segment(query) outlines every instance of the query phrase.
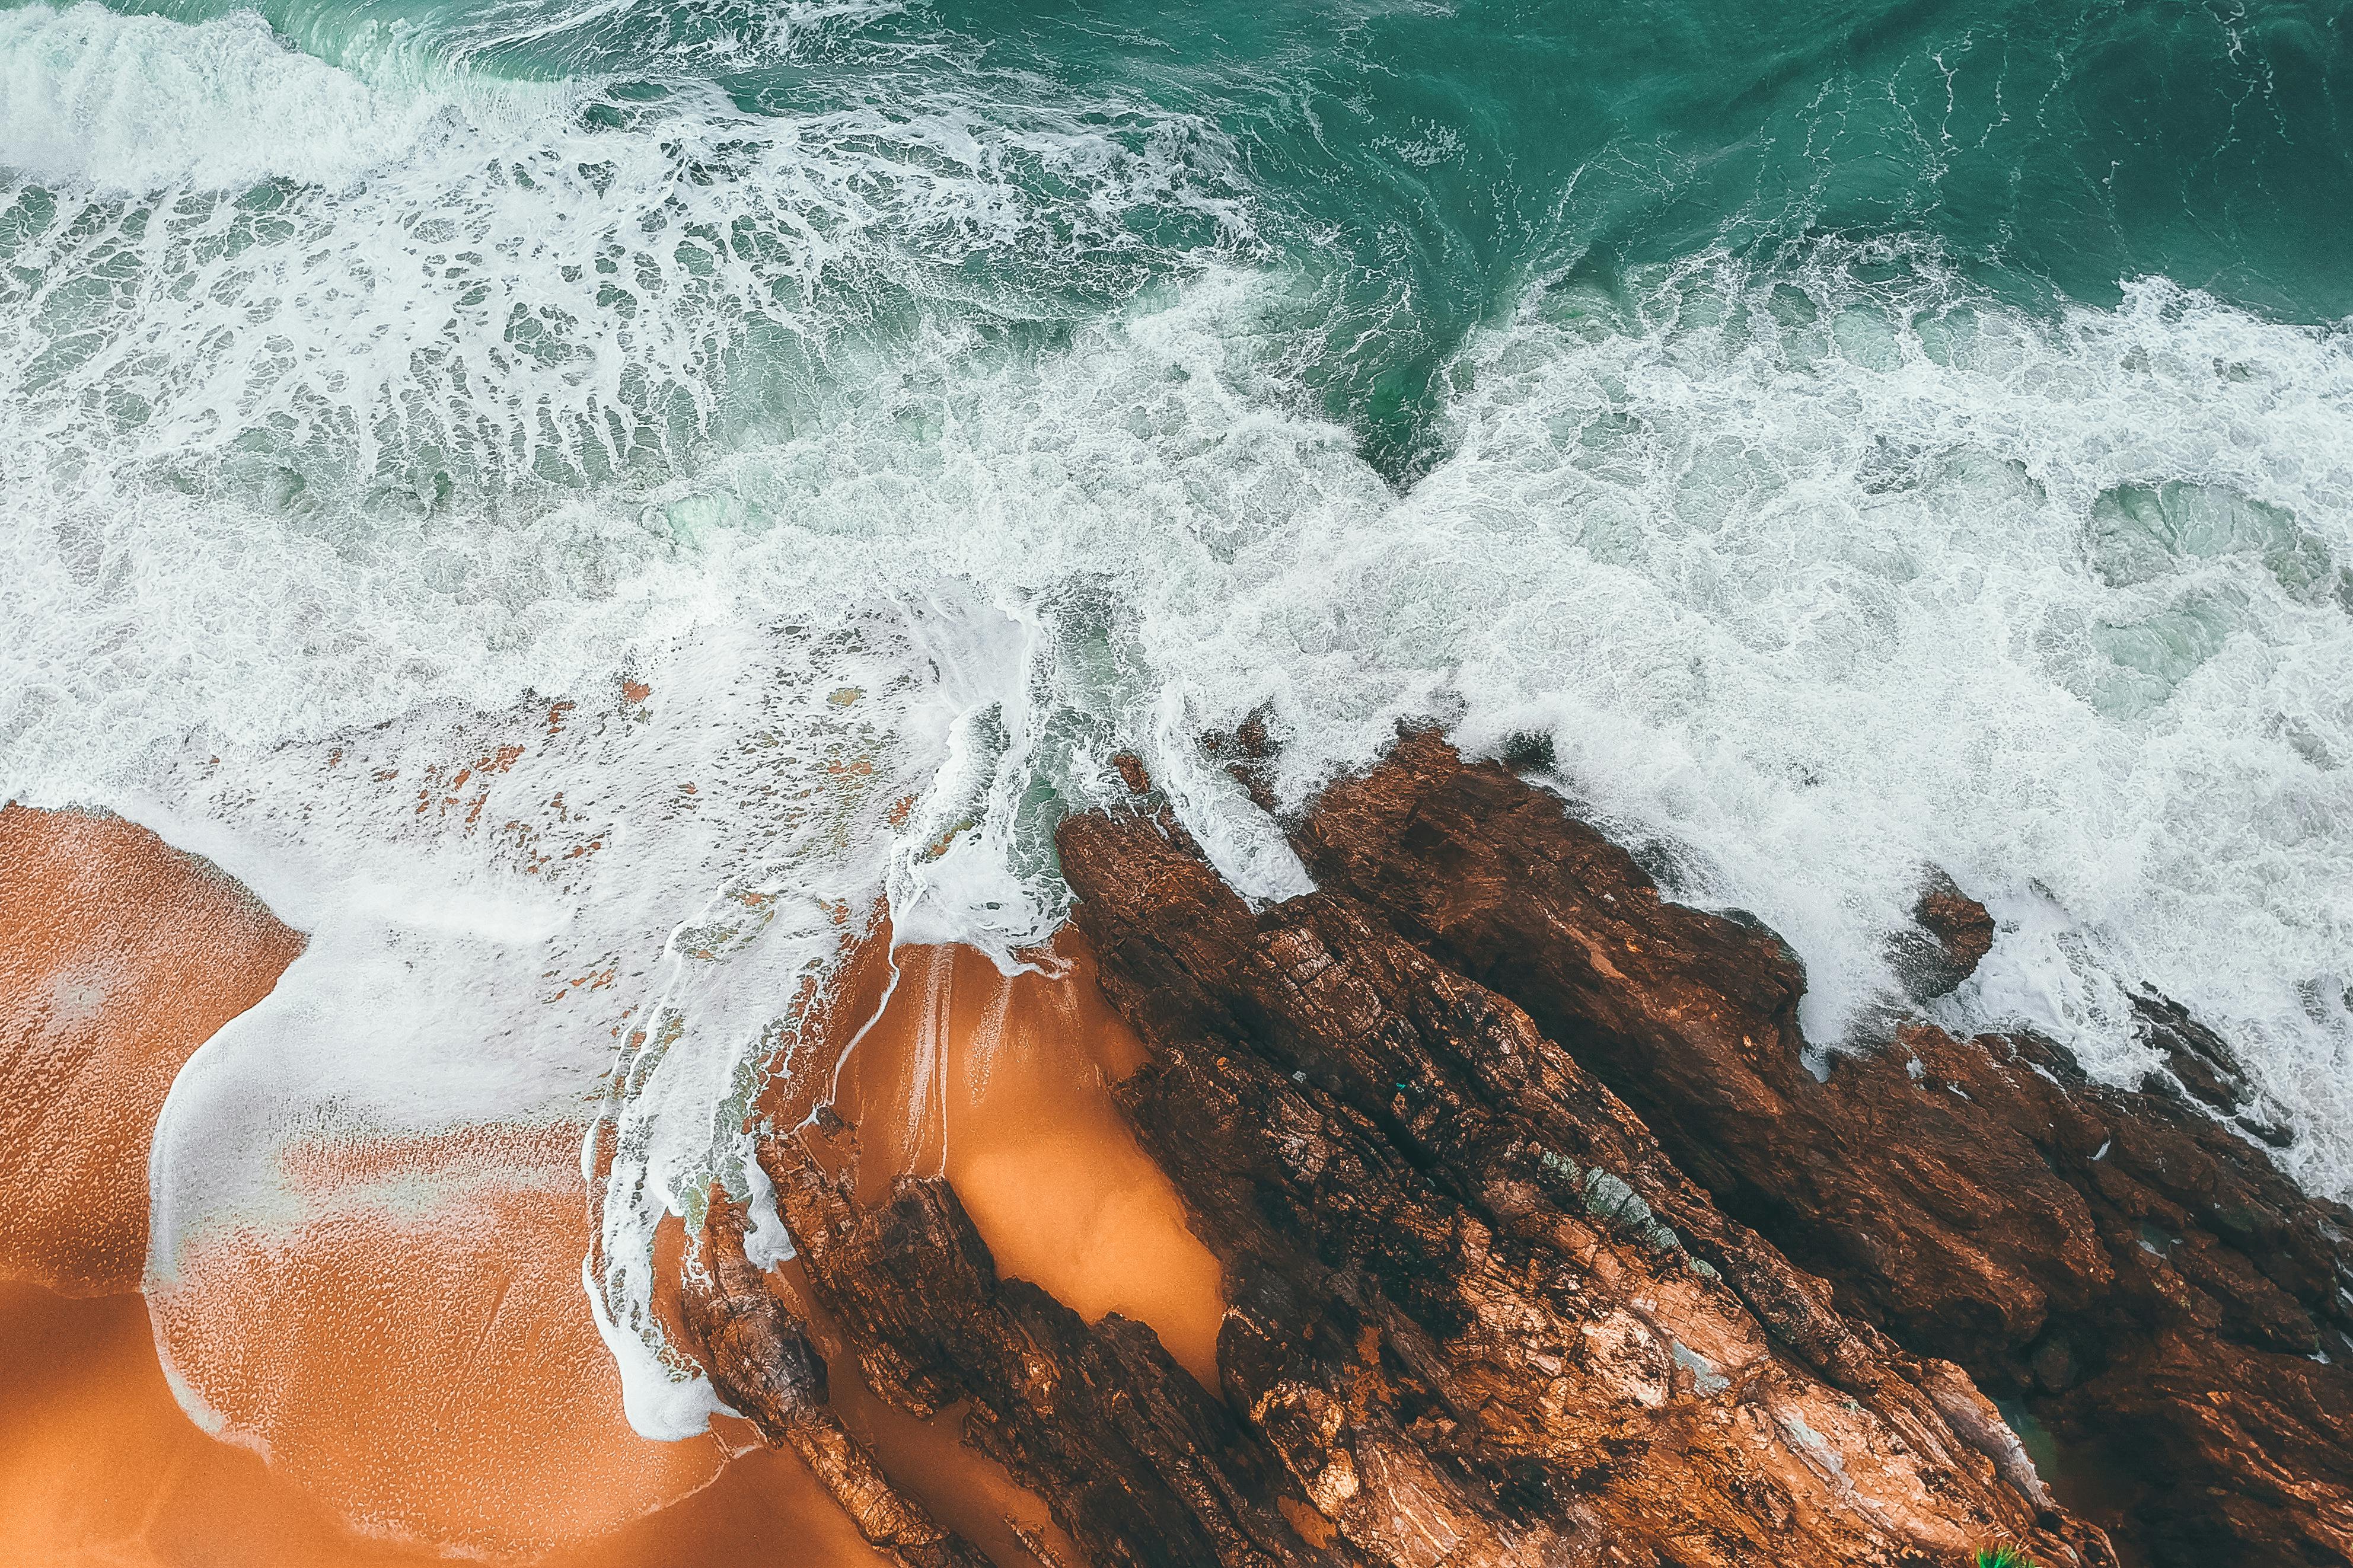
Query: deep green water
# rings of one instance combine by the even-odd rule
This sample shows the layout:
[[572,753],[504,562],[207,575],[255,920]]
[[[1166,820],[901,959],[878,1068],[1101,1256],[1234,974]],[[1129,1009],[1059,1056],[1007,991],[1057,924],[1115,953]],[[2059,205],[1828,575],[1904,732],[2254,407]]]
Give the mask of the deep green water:
[[[1022,234],[1013,254],[943,232],[891,255],[835,257],[819,284],[850,317],[888,311],[898,286],[929,304],[966,305],[988,331],[1047,332],[1221,254],[1288,257],[1316,279],[1283,319],[1286,376],[1348,426],[1380,471],[1405,480],[1435,460],[1436,379],[1472,330],[1514,307],[1534,283],[1572,276],[1614,291],[1630,268],[1720,251],[1771,267],[1831,245],[1869,282],[1933,258],[2005,301],[2044,311],[2065,300],[2112,306],[2124,282],[2155,275],[2288,322],[2333,322],[2353,311],[2346,226],[2353,206],[2352,58],[2346,6],[2308,4],[267,4],[259,11],[292,45],[378,79],[436,65],[501,79],[587,84],[579,123],[617,136],[658,135],[670,117],[707,109],[706,86],[749,117],[942,111],[1015,129],[1044,122],[1168,158],[1184,190],[1091,213],[1084,162],[1047,168],[1006,148],[1004,172],[1053,234]],[[202,1],[118,12],[203,22],[233,7]],[[733,175],[722,148],[679,176],[723,185]]]

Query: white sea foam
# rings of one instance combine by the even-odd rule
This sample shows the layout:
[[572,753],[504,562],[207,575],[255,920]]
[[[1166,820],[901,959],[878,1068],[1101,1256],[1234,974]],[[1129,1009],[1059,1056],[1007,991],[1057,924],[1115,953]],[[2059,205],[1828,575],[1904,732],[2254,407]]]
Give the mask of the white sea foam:
[[[1900,282],[1864,284],[1839,254],[1767,275],[1719,257],[1636,279],[1624,298],[1541,285],[1450,367],[1445,459],[1400,498],[1285,380],[1288,306],[1321,282],[1270,265],[1206,264],[1039,349],[1009,350],[939,295],[855,321],[841,278],[956,251],[1117,270],[1124,243],[1093,199],[1058,208],[1020,171],[1083,153],[1073,116],[1012,123],[938,105],[765,123],[714,103],[672,104],[658,134],[491,113],[431,83],[438,130],[355,187],[283,192],[282,234],[230,200],[197,204],[187,232],[60,170],[26,283],[0,299],[1,459],[13,568],[0,582],[0,790],[121,805],[247,878],[314,940],[275,996],[199,1055],[158,1130],[155,1270],[208,1226],[284,1223],[274,1152],[299,1130],[431,1131],[479,1118],[600,1120],[587,1162],[605,1195],[590,1287],[648,1430],[674,1436],[708,1405],[650,1316],[652,1228],[719,1181],[753,1200],[740,1128],[762,1061],[798,1049],[793,1003],[882,895],[902,938],[975,940],[1009,965],[1062,916],[1050,840],[1057,812],[1108,796],[1113,751],[1144,754],[1220,866],[1259,898],[1303,886],[1290,851],[1190,738],[1266,710],[1290,800],[1377,752],[1401,716],[1445,716],[1474,748],[1549,735],[1563,787],[1698,902],[1756,910],[1809,965],[1808,1029],[1836,1043],[1892,989],[1883,945],[1931,862],[1988,900],[2003,934],[1946,1020],[2051,1029],[2116,1080],[2145,1068],[2126,990],[2156,984],[2234,1038],[2300,1137],[2288,1163],[2325,1191],[2353,1187],[2346,963],[2353,879],[2353,355],[2343,334],[2270,324],[2158,281],[2049,321],[1997,304],[1918,256]],[[1173,124],[1083,145],[1108,192],[1249,228],[1198,136]],[[683,260],[723,210],[761,238]],[[199,59],[251,24],[166,25]],[[93,301],[66,284],[113,255],[129,282]]]
[[93,467],[134,469],[237,494],[319,528],[348,506],[477,522],[572,491],[659,480],[709,451],[839,407],[839,384],[892,368],[892,330],[917,331],[924,305],[997,291],[1017,309],[1042,288],[1130,281],[1151,259],[1127,222],[1143,212],[1238,240],[1246,227],[1218,139],[1196,121],[1102,105],[1018,107],[959,99],[882,68],[810,113],[749,114],[712,84],[681,75],[621,84],[593,76],[554,86],[506,82],[434,57],[394,30],[340,67],[290,50],[250,12],[189,25],[84,6],[0,13],[0,165],[25,171],[5,206],[12,266],[0,279],[0,388],[16,428],[43,438],[23,459],[86,485]]
[[[370,170],[410,156],[450,105],[448,95],[386,89],[286,47],[257,12],[237,11],[195,27],[154,16],[122,16],[87,0],[67,10],[35,5],[0,13],[0,161],[38,179],[135,195],[174,187],[239,192],[271,178],[343,188]],[[557,94],[508,88],[498,96],[547,101]]]

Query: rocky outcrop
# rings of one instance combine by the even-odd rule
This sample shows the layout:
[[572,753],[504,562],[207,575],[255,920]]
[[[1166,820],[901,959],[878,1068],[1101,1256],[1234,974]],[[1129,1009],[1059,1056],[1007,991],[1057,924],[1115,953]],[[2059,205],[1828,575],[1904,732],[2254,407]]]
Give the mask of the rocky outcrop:
[[2144,1009],[2169,1069],[2139,1092],[2093,1084],[2062,1048],[2031,1037],[1957,1039],[1925,1025],[1904,1026],[1888,1050],[1836,1061],[1825,1082],[1810,1071],[1796,1014],[1804,977],[1783,944],[1754,924],[1669,903],[1626,853],[1500,764],[1467,764],[1437,735],[1409,735],[1371,773],[1334,785],[1300,826],[1295,843],[1323,888],[1355,898],[1439,963],[1523,1006],[1542,1036],[1619,1096],[1716,1207],[1836,1286],[1838,1304],[1920,1354],[1951,1356],[1988,1386],[2027,1392],[2055,1430],[2100,1447],[2112,1473],[2142,1484],[2124,1508],[2138,1543],[2158,1563],[2312,1563],[2353,1562],[2353,1302],[2348,1211],[2301,1193],[2218,1115],[2245,1109],[2245,1080],[2221,1043],[2159,998]]
[[[2225,1044],[2153,993],[2141,1016],[2164,1064],[2139,1090],[2094,1084],[2062,1048],[2031,1037],[1961,1039],[1913,1019],[1873,1054],[1824,1058],[1798,1027],[1803,973],[1783,944],[1752,921],[1671,904],[1628,855],[1504,766],[1469,763],[1426,734],[1318,801],[1293,837],[1321,890],[1256,910],[1227,887],[1129,765],[1134,805],[1066,820],[1056,840],[1106,995],[1151,1050],[1115,1097],[1226,1275],[1214,1391],[1196,1384],[1145,1327],[1113,1315],[1091,1324],[1032,1284],[1003,1278],[947,1182],[903,1178],[874,1205],[856,1200],[854,1132],[828,1111],[759,1143],[815,1299],[881,1399],[918,1416],[958,1410],[967,1439],[1038,1495],[1093,1565],[1961,1563],[1978,1547],[2019,1542],[2045,1564],[2116,1562],[2106,1536],[2055,1500],[1984,1387],[2021,1396],[2117,1495],[2101,1503],[2152,1562],[2296,1564],[2353,1562],[2347,1211],[2296,1191],[2230,1121],[2254,1125],[2252,1089]],[[796,1324],[771,1313],[720,1205],[686,1319],[725,1396],[786,1444],[823,1398],[823,1373]],[[1948,887],[1921,903],[1949,989],[1992,940],[1984,910]],[[829,1483],[900,1552],[947,1543],[862,1496],[854,1458]]]
[[1932,870],[1914,908],[1912,927],[1897,934],[1890,955],[1900,981],[1915,1001],[1926,1002],[1951,993],[1966,981],[1993,946],[1996,924],[1983,906],[1967,896],[1942,870]]
[[2293,1133],[2281,1121],[2263,1113],[2263,1107],[2242,1064],[2226,1042],[2173,1001],[2150,989],[2130,998],[2140,1039],[2165,1058],[2165,1069],[2145,1074],[2139,1086],[2145,1092],[2179,1100],[2186,1097],[2231,1120],[2237,1128],[2274,1148],[2286,1148],[2293,1143]]
[[1356,1563],[1355,1556],[1301,1534],[1288,1516],[1307,1517],[1303,1500],[1287,1493],[1269,1456],[1170,1356],[1152,1331],[1114,1313],[1093,1326],[1028,1281],[1002,1279],[949,1184],[940,1179],[901,1178],[880,1206],[860,1207],[848,1172],[854,1131],[827,1113],[812,1125],[762,1141],[759,1156],[775,1182],[781,1211],[795,1237],[813,1295],[847,1337],[868,1384],[887,1403],[923,1418],[962,1403],[965,1439],[1042,1498],[1094,1568],[1137,1565],[1289,1568]]
[[[1265,710],[1251,713],[1231,733],[1211,732],[1199,737],[1202,751],[1213,760],[1218,761],[1260,808],[1271,814],[1280,806],[1271,774],[1276,752],[1267,728]],[[1147,778],[1130,777],[1126,779],[1134,792],[1142,795],[1150,788]]]
[[1635,1115],[1508,1001],[1428,957],[1350,896],[1323,891],[1253,916],[1166,817],[1137,814],[1074,817],[1057,840],[1109,996],[1155,1048],[1155,1062],[1121,1088],[1122,1101],[1226,1268],[1231,1308],[1218,1349],[1223,1390],[1335,1531],[1370,1561],[1391,1563],[1883,1563],[1957,1560],[1972,1546],[2027,1538],[2048,1562],[2106,1560],[2105,1542],[2051,1507],[2007,1426],[1957,1369],[1917,1361],[1833,1310],[1828,1292],[1687,1181]]
[[[1958,1368],[1903,1351],[1691,1182],[1635,1112],[1513,1003],[1422,952],[1360,900],[1328,890],[1254,912],[1221,881],[1169,816],[1138,807],[1066,821],[1057,841],[1109,999],[1143,1036],[1153,1059],[1115,1089],[1119,1103],[1227,1276],[1213,1391],[1179,1368],[1150,1330],[1113,1314],[1092,1325],[1037,1286],[1002,1276],[948,1182],[902,1177],[880,1203],[858,1201],[856,1131],[829,1110],[755,1139],[815,1307],[834,1325],[877,1396],[918,1417],[959,1411],[965,1439],[1038,1496],[1093,1568],[1370,1568],[1963,1563],[1978,1547],[2021,1542],[2050,1565],[2112,1563],[2106,1539],[2054,1505],[2010,1428]],[[681,1300],[685,1338],[731,1405],[815,1466],[875,1539],[914,1563],[956,1549],[859,1464],[826,1448],[825,1374],[802,1327],[743,1255],[741,1216],[716,1194]]]
[[793,1450],[859,1528],[863,1538],[902,1568],[990,1568],[987,1558],[932,1521],[920,1506],[902,1494],[827,1405],[827,1369],[801,1322],[744,1252],[745,1215],[715,1186],[681,1280],[680,1314],[687,1348],[708,1371],[723,1401],[754,1425],[771,1447]]

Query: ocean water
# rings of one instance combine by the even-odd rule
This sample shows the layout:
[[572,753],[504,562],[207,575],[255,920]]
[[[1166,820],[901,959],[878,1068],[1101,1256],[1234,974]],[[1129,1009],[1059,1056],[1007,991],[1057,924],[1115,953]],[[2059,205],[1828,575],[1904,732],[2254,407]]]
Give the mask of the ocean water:
[[[968,941],[1013,967],[1060,921],[1052,824],[1108,794],[1112,753],[1137,750],[1239,886],[1271,899],[1306,885],[1275,827],[1199,754],[1194,737],[1265,713],[1288,801],[1374,756],[1400,719],[1444,721],[1473,750],[1548,737],[1562,792],[1662,868],[1677,897],[1763,917],[1808,965],[1807,1029],[1826,1049],[1862,1048],[1894,985],[1884,953],[1929,865],[1986,900],[2002,935],[1941,1022],[2047,1030],[2118,1082],[2148,1066],[2126,998],[2153,984],[2232,1038],[2295,1142],[2282,1163],[2318,1191],[2353,1193],[2353,45],[2343,8],[2307,4],[1234,3],[564,0],[84,1],[0,12],[0,795],[121,811],[234,871],[313,940],[270,999],[212,1039],[182,1074],[155,1139],[150,1294],[168,1305],[203,1247],[292,1234],[355,1197],[290,1177],[307,1142],[576,1125],[601,1236],[583,1282],[649,1436],[697,1432],[712,1407],[649,1310],[653,1229],[715,1180],[758,1199],[740,1127],[765,1070],[817,1071],[799,1038],[843,945],[885,906],[901,941]],[[163,1351],[184,1405],[226,1436],[259,1436],[164,1310]]]

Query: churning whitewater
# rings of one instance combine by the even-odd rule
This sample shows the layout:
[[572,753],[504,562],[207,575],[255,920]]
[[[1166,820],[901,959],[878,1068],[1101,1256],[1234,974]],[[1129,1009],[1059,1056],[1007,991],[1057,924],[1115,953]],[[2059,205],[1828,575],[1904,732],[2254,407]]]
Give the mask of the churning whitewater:
[[[1807,1031],[1828,1049],[1866,1043],[1896,987],[1887,947],[1931,866],[1987,903],[2001,934],[1940,1022],[2043,1029],[2119,1083],[2146,1068],[2127,997],[2153,985],[2238,1043],[2315,1190],[2353,1187],[2353,273],[2324,228],[2353,179],[2317,130],[2344,82],[2301,7],[1899,11],[1836,37],[1778,7],[1337,4],[1295,14],[964,4],[574,5],[564,0],[100,4],[0,9],[0,794],[115,810],[220,863],[312,939],[270,997],[206,1043],[177,1080],[154,1143],[149,1286],[175,1393],[212,1429],[267,1447],[264,1418],[234,1406],[185,1264],[212,1239],[290,1237],[353,1197],[288,1174],[295,1141],[437,1134],[494,1122],[581,1130],[602,1231],[586,1283],[643,1433],[696,1432],[712,1407],[651,1312],[653,1230],[716,1177],[754,1197],[741,1119],[849,930],[886,905],[899,941],[967,941],[1012,967],[1060,923],[1053,824],[1109,795],[1113,753],[1137,751],[1238,888],[1271,899],[1307,885],[1274,825],[1197,751],[1196,736],[1265,714],[1286,804],[1376,755],[1402,719],[1440,718],[1472,749],[1548,739],[1555,784],[1694,904],[1754,911],[1808,967]],[[2092,56],[2146,70],[2172,115],[2232,130],[2202,163],[2074,72]]]

